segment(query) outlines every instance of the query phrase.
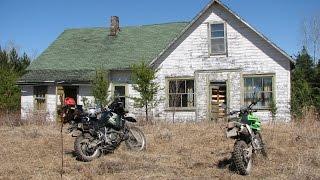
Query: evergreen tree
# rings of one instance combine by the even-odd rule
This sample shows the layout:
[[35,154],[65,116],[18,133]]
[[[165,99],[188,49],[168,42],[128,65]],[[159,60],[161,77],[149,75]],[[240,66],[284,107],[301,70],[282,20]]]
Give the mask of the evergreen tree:
[[93,90],[92,90],[94,98],[95,98],[95,103],[101,107],[105,107],[108,103],[107,99],[109,94],[108,89],[109,88],[109,84],[108,75],[109,73],[101,68],[96,70],[94,80],[93,78],[92,86]]
[[20,105],[20,90],[16,83],[19,77],[23,75],[26,71],[26,69],[30,63],[30,59],[25,53],[20,57],[15,48],[13,48],[8,52],[0,47],[0,111],[11,111],[19,109]]
[[132,80],[135,85],[133,86],[134,90],[138,91],[140,93],[140,97],[136,98],[133,98],[137,107],[142,108],[144,107],[146,117],[146,121],[148,121],[148,113],[150,106],[153,106],[156,102],[156,98],[155,96],[159,88],[158,84],[154,82],[154,80],[156,76],[156,71],[151,68],[145,62],[141,62],[143,63],[133,65],[132,70]]
[[309,107],[315,105],[316,103],[315,99],[319,97],[316,92],[315,86],[316,75],[316,71],[311,57],[308,53],[305,47],[304,47],[298,55],[296,61],[295,68],[292,73],[292,91],[291,106],[293,115],[296,116],[301,117],[303,112],[304,107]]
[[16,81],[18,77],[18,76],[15,72],[8,69],[0,69],[0,111],[13,111],[18,109],[20,105],[20,90],[18,86],[16,85]]
[[319,59],[316,67],[315,70],[315,76],[313,84],[314,88],[313,95],[314,93],[314,104],[318,111],[319,113],[320,111],[320,61]]
[[312,57],[308,54],[307,50],[304,46],[301,51],[298,55],[296,61],[295,67],[295,71],[299,71],[299,75],[303,77],[299,77],[305,79],[308,83],[312,83],[313,79],[314,81],[315,73],[314,66]]

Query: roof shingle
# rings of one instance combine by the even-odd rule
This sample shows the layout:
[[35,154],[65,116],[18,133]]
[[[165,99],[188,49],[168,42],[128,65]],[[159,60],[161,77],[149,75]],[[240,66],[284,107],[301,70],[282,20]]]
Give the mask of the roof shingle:
[[[150,62],[161,53],[172,40],[178,36],[187,25],[189,23],[183,22],[179,22],[175,23],[171,23],[139,26],[131,27],[123,27],[116,37],[109,36],[109,29],[105,28],[94,28],[72,29],[65,30],[38,58],[34,60],[28,68],[28,73],[21,78],[21,81],[26,81],[31,82],[43,80],[49,81],[50,80],[55,81],[62,80],[67,77],[71,77],[72,72],[94,71],[96,68],[113,69],[121,69],[128,68],[133,64],[142,61]],[[51,74],[52,76],[47,75],[40,78],[36,76],[40,72],[43,74]],[[84,77],[78,80],[87,80],[89,79]],[[77,78],[72,78],[73,80],[77,80]]]

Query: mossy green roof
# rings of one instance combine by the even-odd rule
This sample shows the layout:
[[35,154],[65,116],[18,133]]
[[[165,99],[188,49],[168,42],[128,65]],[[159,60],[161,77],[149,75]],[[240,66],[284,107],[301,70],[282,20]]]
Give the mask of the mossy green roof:
[[[97,68],[103,67],[105,69],[123,69],[128,68],[133,64],[142,61],[150,62],[160,54],[173,39],[177,37],[187,25],[189,23],[183,22],[179,22],[173,23],[148,25],[129,27],[123,27],[116,37],[109,36],[109,28],[94,28],[72,29],[65,30],[40,56],[31,63],[27,70],[30,71],[20,79],[23,81],[30,81],[42,79],[49,81],[59,80],[63,79],[63,72],[72,76],[72,71],[93,71]],[[38,74],[35,72],[41,72],[45,76],[41,78],[35,76]],[[46,76],[46,71],[51,72],[47,74],[55,73],[54,77]],[[62,77],[58,77],[60,73]]]

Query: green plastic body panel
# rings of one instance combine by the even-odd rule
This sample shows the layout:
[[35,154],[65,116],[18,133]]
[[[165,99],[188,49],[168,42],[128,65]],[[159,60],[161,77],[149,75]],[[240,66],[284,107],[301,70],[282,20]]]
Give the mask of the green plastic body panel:
[[250,124],[250,127],[254,130],[260,131],[261,129],[261,122],[259,118],[255,115],[251,113],[248,115],[248,120]]

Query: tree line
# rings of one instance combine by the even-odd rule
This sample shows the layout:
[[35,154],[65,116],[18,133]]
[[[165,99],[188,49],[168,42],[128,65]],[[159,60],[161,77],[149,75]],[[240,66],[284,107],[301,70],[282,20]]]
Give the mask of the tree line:
[[306,47],[303,47],[296,57],[296,62],[292,71],[291,77],[292,86],[291,111],[294,116],[300,119],[310,108],[314,108],[319,114],[320,110],[320,60],[315,61],[315,57],[311,57],[308,52]]
[[24,52],[21,56],[14,47],[8,50],[4,49],[3,50],[0,45],[0,111],[14,111],[20,109],[20,100],[21,92],[20,88],[16,84],[17,79],[26,73],[26,69],[29,65],[31,61],[30,57]]

